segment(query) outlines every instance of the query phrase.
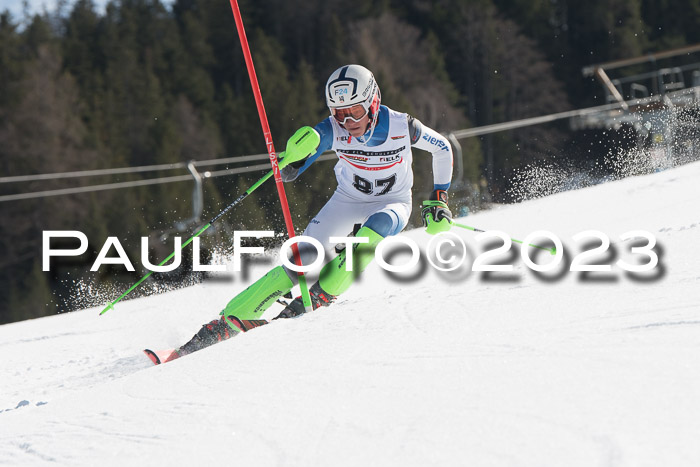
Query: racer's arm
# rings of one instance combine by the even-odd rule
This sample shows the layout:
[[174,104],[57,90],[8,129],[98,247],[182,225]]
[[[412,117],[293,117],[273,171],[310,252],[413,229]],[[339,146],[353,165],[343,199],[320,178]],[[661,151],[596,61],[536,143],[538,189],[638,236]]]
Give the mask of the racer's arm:
[[451,146],[446,138],[434,130],[422,124],[420,121],[409,115],[408,118],[409,131],[412,147],[424,150],[431,153],[433,157],[433,168],[434,190],[440,190],[447,191],[450,186],[453,169],[453,154]]
[[286,182],[294,180],[302,173],[324,152],[331,149],[333,140],[333,131],[331,122],[329,117],[316,125],[314,128],[318,133],[320,137],[320,143],[315,153],[311,156],[286,166],[281,171],[281,177],[284,182]]

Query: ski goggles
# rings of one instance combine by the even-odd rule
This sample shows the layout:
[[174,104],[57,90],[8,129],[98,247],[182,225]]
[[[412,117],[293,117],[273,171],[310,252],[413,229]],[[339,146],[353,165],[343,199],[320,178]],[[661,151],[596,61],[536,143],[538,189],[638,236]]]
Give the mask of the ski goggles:
[[349,119],[357,123],[363,118],[367,115],[368,111],[364,106],[364,105],[360,103],[350,107],[342,108],[331,108],[331,113],[334,118],[341,124],[345,124],[348,118]]

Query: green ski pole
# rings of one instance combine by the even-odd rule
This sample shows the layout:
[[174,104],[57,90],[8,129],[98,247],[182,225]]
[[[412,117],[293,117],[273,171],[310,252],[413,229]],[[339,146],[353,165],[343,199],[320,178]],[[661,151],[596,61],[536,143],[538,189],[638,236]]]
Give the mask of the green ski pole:
[[[241,202],[274,174],[272,170],[271,170],[247,190],[225,208],[205,225],[198,230],[194,235],[181,245],[181,249],[183,249],[197,237],[199,236],[209,228],[215,222],[231,209]],[[120,301],[141,284],[145,280],[153,274],[153,271],[150,271],[116,299],[105,307],[100,313],[100,316],[108,311],[108,310],[113,309],[114,305]],[[162,266],[174,257],[177,251],[174,251],[158,265]]]
[[[320,138],[317,132],[311,127],[302,127],[291,137],[287,143],[286,150],[279,154],[280,160],[278,166],[280,170],[289,164],[303,159],[314,152],[319,144]],[[271,170],[218,214],[202,227],[191,237],[180,246],[182,250],[197,237],[205,231],[215,222],[235,206],[241,202],[274,174],[274,170]],[[101,311],[100,315],[102,315],[137,287],[154,272],[150,271],[115,300],[109,304]],[[175,256],[177,251],[174,251],[158,265],[162,266]]]
[[[485,232],[487,231],[477,228],[458,223],[453,221],[452,225],[469,230],[476,232]],[[556,254],[556,248],[554,247],[548,248],[532,244],[528,246],[550,252],[551,256]],[[511,238],[511,241],[521,244],[523,244],[523,241],[517,239]]]

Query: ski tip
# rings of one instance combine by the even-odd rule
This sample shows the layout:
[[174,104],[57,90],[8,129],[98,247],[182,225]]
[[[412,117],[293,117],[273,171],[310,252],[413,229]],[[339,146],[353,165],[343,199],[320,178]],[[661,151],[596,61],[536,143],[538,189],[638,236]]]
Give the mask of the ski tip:
[[150,360],[156,365],[169,362],[176,359],[181,356],[173,349],[169,349],[165,350],[155,351],[148,349],[144,349],[143,351]]
[[159,358],[155,352],[149,349],[144,349],[143,351],[146,355],[153,363],[155,365],[157,365],[161,363],[161,362]]

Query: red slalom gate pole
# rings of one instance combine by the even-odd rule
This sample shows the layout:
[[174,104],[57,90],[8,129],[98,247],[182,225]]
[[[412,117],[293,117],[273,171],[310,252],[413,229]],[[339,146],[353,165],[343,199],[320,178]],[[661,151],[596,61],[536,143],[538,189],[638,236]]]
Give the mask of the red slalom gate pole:
[[[293,238],[295,233],[290,211],[279,168],[278,162],[260,90],[240,11],[237,0],[230,0],[230,2],[243,52],[248,73],[255,99],[256,104],[274,177],[284,216],[286,227],[288,232],[289,238]],[[304,305],[307,311],[312,311],[312,307],[307,284],[304,274],[299,271],[298,276]],[[295,243],[292,247],[295,262],[298,266],[302,265],[297,245]]]

